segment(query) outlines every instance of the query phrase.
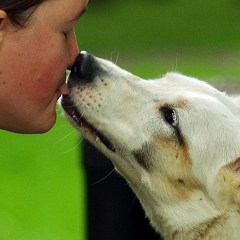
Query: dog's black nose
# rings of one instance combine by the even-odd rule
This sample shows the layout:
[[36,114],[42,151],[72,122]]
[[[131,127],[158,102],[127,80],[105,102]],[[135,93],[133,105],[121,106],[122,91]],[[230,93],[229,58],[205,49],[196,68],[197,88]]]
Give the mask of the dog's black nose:
[[74,63],[69,77],[68,84],[70,85],[77,82],[81,81],[81,83],[85,83],[92,82],[98,70],[98,66],[96,61],[93,56],[85,51],[81,51],[83,52],[80,52]]

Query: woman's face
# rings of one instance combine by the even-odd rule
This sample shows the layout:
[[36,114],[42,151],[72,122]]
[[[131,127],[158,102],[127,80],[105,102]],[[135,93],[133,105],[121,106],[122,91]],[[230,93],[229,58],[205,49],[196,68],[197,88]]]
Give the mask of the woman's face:
[[26,26],[17,31],[17,28],[12,25],[9,19],[2,20],[0,31],[0,129],[21,133],[42,133],[50,130],[56,120],[56,103],[61,94],[67,93],[65,82],[66,74],[66,70],[71,68],[74,61],[78,54],[78,49],[74,32],[74,28],[78,19],[85,10],[87,5],[87,0],[46,0],[35,10]]

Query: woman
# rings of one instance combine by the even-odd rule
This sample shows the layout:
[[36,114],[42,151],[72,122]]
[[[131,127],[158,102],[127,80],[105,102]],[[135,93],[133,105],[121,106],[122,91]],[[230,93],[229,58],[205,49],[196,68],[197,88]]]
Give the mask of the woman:
[[6,130],[19,133],[43,133],[51,129],[56,120],[56,102],[61,95],[67,93],[65,81],[67,69],[71,69],[73,63],[78,54],[78,49],[74,31],[74,28],[80,16],[85,12],[88,0],[0,0],[0,102],[0,129]]
[[[70,69],[78,54],[78,49],[74,32],[74,28],[79,18],[85,11],[87,4],[87,0],[0,0],[0,129],[21,133],[43,133],[51,129],[56,120],[56,113],[55,108],[57,100],[61,94],[67,94],[67,89],[65,83],[66,70]],[[135,220],[130,224],[129,210],[133,197],[131,191],[126,187],[126,183],[116,175],[111,175],[106,181],[102,181],[100,185],[96,185],[97,189],[92,187],[92,183],[99,181],[101,174],[109,173],[108,168],[112,168],[109,161],[103,160],[104,156],[98,154],[95,149],[88,148],[89,144],[84,144],[84,150],[85,162],[87,167],[88,183],[92,188],[88,188],[89,204],[89,239],[141,239],[150,239],[154,239],[146,228],[147,224],[143,224],[144,215],[139,216],[140,206],[132,212]],[[110,207],[106,208],[104,204],[110,195],[114,198],[108,204],[112,206],[119,204],[114,210]],[[106,221],[101,221],[102,217],[106,217]],[[122,224],[120,220],[127,220]],[[129,229],[131,224],[132,231]]]

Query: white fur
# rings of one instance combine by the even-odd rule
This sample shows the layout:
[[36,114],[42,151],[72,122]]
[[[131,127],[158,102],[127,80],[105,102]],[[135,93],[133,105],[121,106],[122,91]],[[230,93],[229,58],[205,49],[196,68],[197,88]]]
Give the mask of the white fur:
[[[117,169],[127,180],[141,202],[154,228],[162,234],[165,240],[193,240],[197,239],[232,240],[240,240],[240,163],[238,159],[240,155],[240,102],[238,97],[231,97],[202,81],[175,73],[169,73],[165,76],[156,80],[144,80],[125,71],[105,60],[95,58],[99,68],[104,69],[104,74],[95,77],[91,83],[82,85],[81,81],[70,89],[70,95],[74,103],[83,116],[97,131],[93,133],[86,127],[81,127],[67,115],[68,120],[78,129],[98,148],[109,157]],[[163,106],[174,110],[176,114],[176,123],[183,139],[183,143],[177,138],[174,128],[164,119]],[[117,151],[111,151],[99,140],[98,131],[107,137]],[[139,152],[144,160],[150,168],[143,167],[137,160],[134,153]]]

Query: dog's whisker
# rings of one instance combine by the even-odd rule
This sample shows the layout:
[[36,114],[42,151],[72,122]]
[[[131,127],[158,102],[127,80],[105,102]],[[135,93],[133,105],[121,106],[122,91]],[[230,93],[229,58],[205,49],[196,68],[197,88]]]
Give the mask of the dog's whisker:
[[107,53],[105,53],[105,55],[104,59],[108,60]]
[[69,153],[70,152],[77,148],[79,148],[80,144],[83,142],[84,138],[80,135],[78,136],[80,136],[80,140],[78,141],[77,142],[73,147],[65,151],[62,151],[59,153],[64,154]]
[[84,116],[84,112],[85,111],[81,112],[81,115],[77,122],[78,123]]
[[59,143],[63,141],[69,137],[74,133],[76,132],[74,128],[72,131],[71,131],[67,134],[55,142],[55,144]]
[[177,54],[175,62],[175,69],[172,70],[175,72],[176,72],[178,68],[178,54]]
[[[111,51],[110,60],[110,61],[114,63],[114,64],[118,64],[117,63],[119,57],[119,53],[115,51],[113,51],[112,53]],[[116,54],[116,59],[114,62],[113,59],[113,54]]]
[[95,185],[103,181],[111,175],[115,170],[114,167],[108,174],[101,179],[96,182],[91,184],[91,186]]
[[137,196],[136,195],[140,192],[142,187],[142,182],[141,185],[140,185],[138,190],[136,194],[135,193],[134,198],[129,208],[129,212],[130,211],[134,204],[137,199]]
[[114,63],[117,64],[119,57],[119,53],[117,53],[117,55],[116,59]]
[[[57,141],[55,142],[57,143],[61,142],[66,139],[74,133],[77,131],[74,129],[71,131],[63,137]],[[83,112],[80,117],[76,122],[77,123],[80,121],[84,114]],[[58,130],[61,130],[59,129],[65,127],[63,126],[65,125],[60,125],[62,126],[59,126]],[[64,117],[62,114],[60,117]],[[66,123],[67,125],[67,122]]]

